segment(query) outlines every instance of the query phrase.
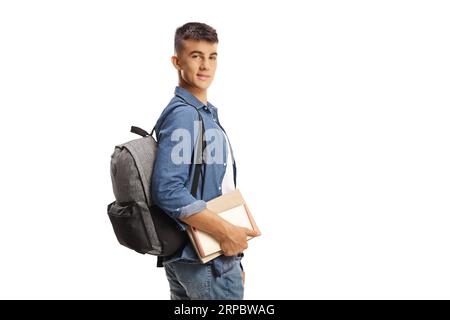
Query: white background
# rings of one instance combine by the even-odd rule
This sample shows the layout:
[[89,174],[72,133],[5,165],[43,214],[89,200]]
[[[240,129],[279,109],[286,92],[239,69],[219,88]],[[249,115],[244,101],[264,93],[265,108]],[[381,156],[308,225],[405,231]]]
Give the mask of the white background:
[[106,205],[114,200],[108,166],[115,145],[138,137],[128,132],[132,124],[149,130],[171,98],[178,80],[171,62],[175,29],[186,22],[201,21],[216,27],[219,37],[219,67],[207,99],[219,108],[220,118],[232,141],[238,165],[238,183],[264,235],[251,241],[244,260],[247,273],[246,299],[450,299],[449,213],[450,171],[450,96],[450,9],[447,1],[255,1],[4,1],[0,2],[0,133],[1,144],[0,299],[169,299],[169,292],[163,269],[155,269],[155,257],[140,255],[118,244],[106,213]]

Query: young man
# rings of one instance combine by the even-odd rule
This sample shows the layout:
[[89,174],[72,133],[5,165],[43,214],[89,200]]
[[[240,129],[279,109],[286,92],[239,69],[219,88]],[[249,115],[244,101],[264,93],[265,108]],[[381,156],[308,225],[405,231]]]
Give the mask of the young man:
[[[152,182],[152,198],[155,203],[183,226],[191,225],[210,234],[219,241],[224,254],[204,265],[200,262],[190,242],[181,250],[173,256],[165,258],[163,262],[170,287],[171,299],[243,299],[243,270],[240,261],[247,246],[247,236],[258,236],[259,232],[232,225],[206,208],[206,202],[234,189],[236,184],[236,166],[230,145],[224,129],[219,122],[217,109],[207,99],[207,90],[213,81],[217,65],[217,49],[218,39],[215,29],[205,24],[192,22],[179,27],[175,34],[175,55],[171,57],[172,63],[178,72],[179,84],[175,89],[175,95],[162,113],[155,126],[158,142],[158,152],[153,171]],[[205,149],[206,157],[216,161],[204,161],[196,195],[191,195],[194,170],[190,170],[192,155],[197,146],[199,112],[203,121],[207,148]],[[212,141],[208,141],[208,136],[211,132],[215,133],[215,151],[207,150]],[[187,142],[180,138],[180,132],[189,132]],[[180,145],[184,146],[180,154]]]

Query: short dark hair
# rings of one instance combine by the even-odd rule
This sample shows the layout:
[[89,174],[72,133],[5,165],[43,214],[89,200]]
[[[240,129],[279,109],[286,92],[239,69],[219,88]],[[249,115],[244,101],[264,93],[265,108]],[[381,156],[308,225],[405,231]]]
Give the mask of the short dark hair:
[[177,28],[175,34],[175,42],[174,49],[177,54],[181,52],[183,48],[183,40],[189,40],[187,39],[198,40],[204,40],[211,43],[218,43],[218,37],[215,29],[208,25],[204,23],[194,22],[189,22],[180,27]]

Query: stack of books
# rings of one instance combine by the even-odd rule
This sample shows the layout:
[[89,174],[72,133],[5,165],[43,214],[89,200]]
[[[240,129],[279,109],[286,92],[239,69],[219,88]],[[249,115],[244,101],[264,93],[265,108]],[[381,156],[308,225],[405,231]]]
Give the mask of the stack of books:
[[[225,194],[207,202],[207,208],[232,224],[254,230],[259,230],[251,214],[249,209],[242,196],[239,190],[235,189],[234,191]],[[209,234],[193,227],[189,225],[188,234],[195,249],[201,261],[205,263],[223,254],[221,250],[219,242]],[[247,240],[254,238],[249,236]]]

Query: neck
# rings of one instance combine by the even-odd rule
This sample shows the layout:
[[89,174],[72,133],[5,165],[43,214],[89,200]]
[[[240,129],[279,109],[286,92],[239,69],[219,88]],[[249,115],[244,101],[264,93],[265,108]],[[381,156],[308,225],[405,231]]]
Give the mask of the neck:
[[180,81],[179,86],[187,90],[193,95],[200,101],[205,105],[207,105],[207,91],[206,89],[202,89],[195,87],[189,85],[183,81]]

